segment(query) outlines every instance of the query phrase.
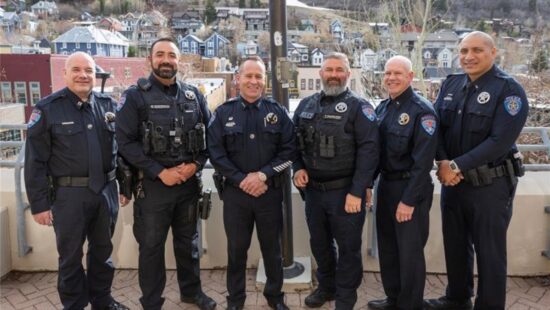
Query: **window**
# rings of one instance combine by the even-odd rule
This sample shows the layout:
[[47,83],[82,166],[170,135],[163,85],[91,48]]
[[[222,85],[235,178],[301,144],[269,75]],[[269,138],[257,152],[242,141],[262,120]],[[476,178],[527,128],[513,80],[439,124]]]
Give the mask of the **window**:
[[209,48],[213,48],[214,44],[214,43],[212,40],[208,42],[207,45]]
[[91,49],[91,43],[89,42],[86,43],[87,49]]
[[448,67],[448,62],[447,61],[443,61],[443,67],[448,68],[449,66]]
[[316,90],[320,90],[321,88],[321,84],[320,79],[316,79]]
[[309,90],[313,90],[313,84],[314,80],[312,79],[308,79],[308,88]]
[[65,49],[67,48],[66,42],[62,42],[62,48]]
[[27,104],[26,85],[26,83],[24,82],[15,82],[14,84],[16,103]]
[[11,82],[1,82],[1,96],[0,101],[8,103],[13,101],[13,97],[12,92]]
[[77,42],[75,44],[76,49],[80,49],[80,44],[81,43]]
[[40,86],[40,82],[29,82],[30,92],[31,100],[31,104],[34,106],[41,98]]
[[445,61],[448,57],[448,54],[447,53],[443,53],[442,57]]
[[301,79],[300,82],[300,88],[301,90],[305,90],[306,88],[306,81],[305,79]]

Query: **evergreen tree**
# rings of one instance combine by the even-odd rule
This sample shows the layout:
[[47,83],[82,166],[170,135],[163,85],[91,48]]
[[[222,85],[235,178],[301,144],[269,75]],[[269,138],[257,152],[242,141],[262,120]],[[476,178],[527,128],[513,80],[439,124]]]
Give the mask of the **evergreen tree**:
[[207,24],[211,24],[216,18],[216,10],[213,3],[213,0],[207,0],[204,16],[204,22]]
[[239,0],[238,5],[239,8],[245,8],[246,6],[245,0]]
[[549,68],[548,63],[548,59],[546,51],[541,49],[537,53],[531,64],[531,68],[534,72],[539,73],[548,69]]

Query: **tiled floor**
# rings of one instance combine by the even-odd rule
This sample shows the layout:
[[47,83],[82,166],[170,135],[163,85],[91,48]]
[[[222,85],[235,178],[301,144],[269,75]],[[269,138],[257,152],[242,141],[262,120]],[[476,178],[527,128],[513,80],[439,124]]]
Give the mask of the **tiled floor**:
[[[0,282],[0,310],[23,309],[62,309],[56,289],[57,273],[51,272],[28,273],[12,272]],[[543,309],[550,310],[550,276],[528,278],[508,277],[507,309]],[[119,301],[133,309],[141,309],[139,302],[140,292],[136,270],[117,270],[113,285],[113,296]],[[224,309],[226,305],[225,270],[203,270],[201,274],[204,291],[218,302],[218,309]],[[367,301],[384,297],[379,273],[364,273],[363,282],[358,292],[359,298],[355,309],[367,309]],[[175,271],[169,270],[167,276],[167,284],[164,294],[166,299],[163,309],[198,309],[194,306],[179,302],[179,293],[176,280]],[[266,302],[261,292],[257,291],[255,287],[255,270],[249,270],[247,282],[247,297],[245,309],[268,309]],[[426,298],[438,297],[443,293],[446,283],[446,275],[429,275],[426,282],[425,293]],[[305,309],[304,300],[310,290],[286,294],[286,303],[292,309]],[[334,309],[334,304],[330,303],[321,309]]]

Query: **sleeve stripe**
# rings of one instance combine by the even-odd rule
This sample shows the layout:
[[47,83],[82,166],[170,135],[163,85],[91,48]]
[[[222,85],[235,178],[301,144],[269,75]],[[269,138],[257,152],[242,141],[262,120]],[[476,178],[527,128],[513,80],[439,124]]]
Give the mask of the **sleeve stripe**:
[[283,163],[272,168],[275,170],[275,171],[280,173],[281,172],[292,165],[292,161],[287,161]]

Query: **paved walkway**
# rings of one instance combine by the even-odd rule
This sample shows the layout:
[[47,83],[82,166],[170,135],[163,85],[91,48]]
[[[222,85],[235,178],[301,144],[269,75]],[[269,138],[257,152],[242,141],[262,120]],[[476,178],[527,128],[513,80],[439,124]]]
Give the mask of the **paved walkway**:
[[[25,273],[19,272],[12,272],[0,282],[0,310],[25,309],[62,309],[56,290],[57,273],[53,272]],[[550,310],[550,276],[528,278],[512,277],[508,279],[507,309],[541,309]],[[133,309],[141,309],[139,302],[140,293],[137,274],[137,270],[117,270],[113,285],[113,296],[119,301]],[[218,302],[217,310],[226,308],[225,270],[203,270],[201,274],[204,291]],[[355,309],[367,309],[367,301],[384,297],[379,273],[364,273],[364,278],[358,293],[359,299]],[[164,294],[166,299],[163,309],[199,309],[194,306],[180,303],[175,271],[168,271],[167,278],[167,284]],[[249,270],[247,274],[247,296],[245,309],[269,309],[262,294],[255,289],[255,270]],[[427,298],[438,297],[443,293],[446,283],[446,275],[428,275],[426,283],[425,294]],[[286,303],[292,309],[305,309],[304,300],[310,290],[286,294]],[[321,309],[333,309],[335,304],[331,303]]]

